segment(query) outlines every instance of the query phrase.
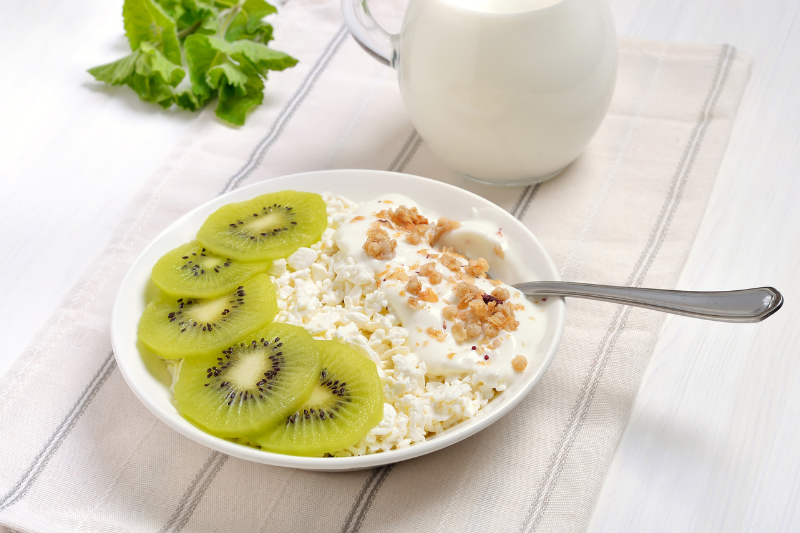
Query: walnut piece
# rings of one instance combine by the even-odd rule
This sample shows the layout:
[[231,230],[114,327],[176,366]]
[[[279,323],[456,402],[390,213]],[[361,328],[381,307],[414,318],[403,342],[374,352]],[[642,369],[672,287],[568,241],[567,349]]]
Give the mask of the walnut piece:
[[402,205],[393,210],[390,210],[389,217],[396,225],[408,230],[414,229],[415,226],[420,225],[427,225],[428,221],[425,217],[419,214],[416,207],[408,208]]
[[436,284],[440,283],[442,279],[442,275],[436,270],[434,262],[430,262],[423,265],[422,266],[419,271],[421,275],[427,277],[431,284]]
[[436,226],[433,232],[430,243],[432,247],[439,239],[440,239],[442,235],[454,229],[461,227],[461,224],[457,221],[451,220],[445,217],[441,217],[437,222]]
[[439,260],[445,267],[452,271],[458,271],[461,267],[461,263],[454,257],[447,253],[443,253]]
[[509,299],[510,298],[510,294],[508,290],[504,288],[497,288],[492,291],[491,295],[500,300],[504,301]]
[[421,243],[426,236],[430,228],[430,226],[426,224],[421,224],[413,227],[409,232],[406,238],[407,242],[413,245],[417,245]]
[[446,320],[455,321],[458,315],[458,309],[454,306],[446,306],[443,310],[443,316]]
[[419,280],[416,276],[411,276],[405,288],[408,293],[411,294],[416,295],[420,293],[422,286]]
[[475,337],[481,334],[482,330],[480,321],[476,320],[470,320],[466,326],[466,333],[467,337]]
[[481,277],[487,272],[489,268],[489,264],[486,260],[482,258],[478,258],[477,260],[470,260],[467,267],[467,271],[471,274],[476,277]]
[[476,318],[481,319],[487,318],[489,315],[489,309],[486,303],[481,299],[476,299],[472,300],[469,304],[469,308],[476,317]]
[[477,298],[481,298],[481,290],[477,287],[464,282],[460,282],[453,288],[454,294],[458,297],[461,304],[467,304]]
[[453,325],[452,329],[452,333],[455,340],[460,342],[466,340],[467,336],[466,332],[466,328],[463,322],[458,322]]
[[382,260],[391,259],[393,255],[397,244],[395,240],[390,239],[388,233],[378,226],[371,226],[367,232],[367,240],[363,247],[368,256]]

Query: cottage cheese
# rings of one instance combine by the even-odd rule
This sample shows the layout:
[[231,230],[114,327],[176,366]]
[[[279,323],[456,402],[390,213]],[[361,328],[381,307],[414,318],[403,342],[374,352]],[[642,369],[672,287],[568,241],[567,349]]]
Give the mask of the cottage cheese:
[[461,368],[459,372],[429,372],[424,359],[432,360],[426,355],[421,357],[416,343],[411,340],[417,336],[405,328],[398,317],[396,299],[391,296],[389,287],[380,288],[373,268],[350,250],[342,250],[337,246],[336,231],[351,223],[360,206],[344,198],[325,193],[323,197],[328,207],[328,227],[318,242],[311,247],[299,249],[286,259],[275,260],[269,273],[277,286],[279,312],[275,320],[304,327],[317,339],[335,339],[349,344],[376,363],[384,388],[384,417],[381,423],[370,431],[358,444],[334,454],[338,456],[362,455],[402,448],[418,443],[460,422],[474,417],[499,390],[505,389],[508,371],[503,374],[505,381],[498,383],[498,378],[487,379],[487,372],[472,371],[474,365]]

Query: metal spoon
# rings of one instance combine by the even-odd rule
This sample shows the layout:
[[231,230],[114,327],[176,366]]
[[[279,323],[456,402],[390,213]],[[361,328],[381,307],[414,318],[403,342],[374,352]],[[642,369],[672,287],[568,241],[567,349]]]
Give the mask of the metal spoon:
[[513,286],[529,297],[549,296],[567,296],[611,302],[651,309],[686,316],[717,321],[742,323],[759,322],[774,314],[783,305],[783,297],[780,292],[771,287],[766,287],[732,291],[714,292],[705,292],[666,290],[646,288],[613,286],[566,282],[544,281],[517,284]]

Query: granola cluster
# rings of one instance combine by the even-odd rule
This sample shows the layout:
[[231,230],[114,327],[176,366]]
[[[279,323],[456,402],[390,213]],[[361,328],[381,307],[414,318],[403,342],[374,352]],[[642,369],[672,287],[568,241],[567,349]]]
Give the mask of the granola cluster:
[[[406,233],[406,241],[413,245],[417,245],[426,240],[432,247],[445,233],[461,226],[459,222],[442,217],[437,222],[435,226],[431,225],[427,218],[421,215],[415,207],[409,208],[401,205],[394,209],[385,209],[375,214],[380,219],[370,227],[364,249],[370,257],[383,260],[392,258],[396,245],[396,241],[392,240],[381,225]],[[356,217],[356,219],[363,219],[363,217]]]
[[[494,339],[493,344],[499,344],[501,339],[495,339],[501,330],[514,331],[520,326],[515,317],[515,305],[509,302],[510,295],[508,289],[497,287],[488,295],[475,285],[475,279],[488,277],[489,263],[483,258],[468,260],[445,246],[441,254],[428,250],[419,250],[430,262],[414,265],[408,273],[400,269],[388,270],[379,275],[379,280],[395,279],[406,283],[400,295],[408,295],[408,305],[415,309],[422,309],[426,302],[433,303],[440,300],[432,286],[444,282],[443,274],[436,269],[437,262],[453,274],[446,279],[459,301],[444,308],[443,313],[445,321],[441,330],[428,329],[429,336],[444,343],[448,322],[453,322],[449,329],[455,340],[459,342],[482,336],[485,340]],[[417,245],[426,240],[432,247],[445,233],[462,226],[459,222],[441,217],[434,226],[414,208],[408,208],[401,205],[393,209],[385,209],[377,213],[378,220],[370,226],[364,248],[369,256],[377,259],[386,260],[393,257],[397,242],[390,237],[385,228],[395,232],[397,239],[404,233],[407,242]],[[495,248],[495,253],[502,257],[502,249]],[[426,281],[432,287],[426,288],[422,283]]]
[[363,247],[368,256],[378,259],[383,260],[391,259],[397,246],[397,242],[389,237],[388,233],[378,225],[373,224],[369,229],[367,233],[367,239]]
[[454,289],[454,293],[459,299],[458,305],[451,305],[444,308],[443,315],[445,319],[454,322],[452,332],[456,341],[461,341],[478,336],[482,333],[488,338],[496,337],[501,330],[514,331],[519,325],[514,313],[515,309],[514,305],[507,301],[510,296],[508,290],[503,288],[495,288],[491,294],[484,294],[477,286],[464,282],[459,282]]

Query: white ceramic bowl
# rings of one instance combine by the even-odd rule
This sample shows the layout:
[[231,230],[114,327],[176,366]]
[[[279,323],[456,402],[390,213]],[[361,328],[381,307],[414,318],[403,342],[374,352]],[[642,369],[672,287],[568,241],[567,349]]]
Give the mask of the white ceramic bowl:
[[[143,350],[137,342],[138,322],[153,288],[149,278],[153,265],[166,252],[193,239],[206,217],[224,204],[245,200],[265,193],[288,189],[321,193],[327,191],[361,202],[389,192],[407,195],[416,201],[423,209],[427,207],[452,219],[461,220],[469,218],[471,207],[493,209],[502,222],[503,231],[512,245],[523,251],[526,270],[538,279],[558,280],[558,273],[550,257],[531,232],[504,210],[477,195],[447,184],[411,175],[369,170],[337,170],[303,173],[272,179],[230,192],[194,209],[173,223],[143,250],[123,279],[114,304],[111,325],[112,344],[119,368],[131,389],[149,410],[169,426],[185,436],[209,448],[246,460],[280,466],[321,471],[335,471],[367,468],[414,458],[446,447],[480,431],[499,419],[521,401],[537,383],[553,359],[562,335],[565,321],[565,306],[562,298],[550,298],[545,306],[546,332],[540,345],[530,354],[529,363],[521,379],[490,401],[475,418],[458,424],[422,443],[399,450],[357,457],[313,458],[275,454],[236,444],[203,432],[180,416],[172,402],[168,374],[162,361]],[[503,279],[508,283],[527,281],[522,279]]]

